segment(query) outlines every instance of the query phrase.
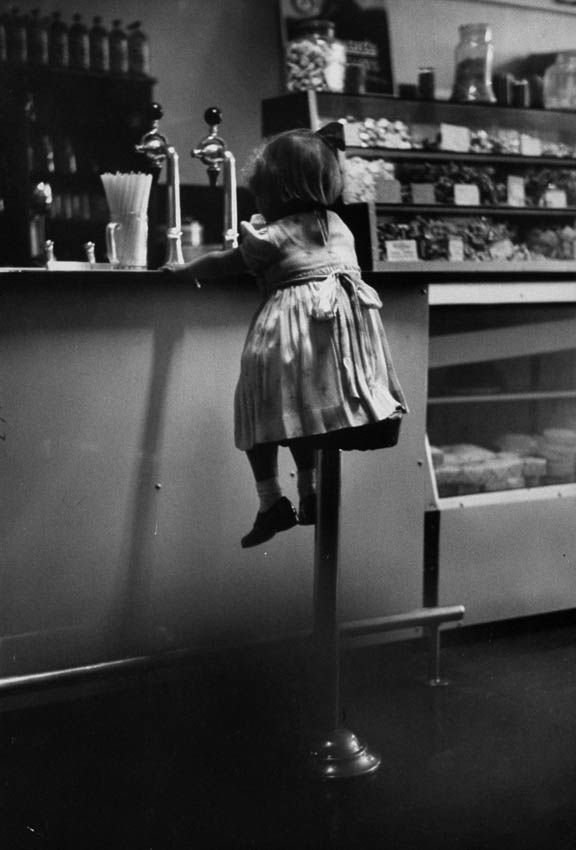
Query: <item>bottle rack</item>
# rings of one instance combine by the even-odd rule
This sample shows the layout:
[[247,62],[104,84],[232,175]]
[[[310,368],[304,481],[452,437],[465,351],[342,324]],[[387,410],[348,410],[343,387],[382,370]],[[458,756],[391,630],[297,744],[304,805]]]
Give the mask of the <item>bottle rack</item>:
[[[5,66],[0,98],[0,159],[3,166],[0,187],[0,264],[17,266],[35,265],[43,262],[42,244],[45,238],[54,240],[57,260],[83,260],[83,244],[87,241],[96,241],[97,259],[104,259],[104,233],[107,209],[99,175],[105,171],[148,171],[147,163],[133,149],[147,127],[147,112],[152,99],[154,81],[151,77],[117,76],[95,72],[45,67]],[[38,186],[48,187],[53,203],[47,206],[37,205]]]

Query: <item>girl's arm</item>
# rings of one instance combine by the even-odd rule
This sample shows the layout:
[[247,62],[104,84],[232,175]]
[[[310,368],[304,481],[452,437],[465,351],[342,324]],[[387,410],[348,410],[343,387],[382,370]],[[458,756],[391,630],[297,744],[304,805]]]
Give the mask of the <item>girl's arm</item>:
[[241,274],[248,271],[239,248],[233,248],[225,250],[209,252],[200,256],[183,266],[164,267],[177,275],[186,278],[193,278],[206,279],[230,276]]

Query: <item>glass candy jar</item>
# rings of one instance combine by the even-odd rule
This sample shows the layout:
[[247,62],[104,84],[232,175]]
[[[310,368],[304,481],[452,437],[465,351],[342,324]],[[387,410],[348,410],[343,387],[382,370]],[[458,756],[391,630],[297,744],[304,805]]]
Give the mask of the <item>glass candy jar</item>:
[[320,91],[324,90],[340,92],[344,90],[346,66],[346,52],[344,43],[335,38],[335,27],[333,23],[325,20],[314,19],[299,22],[296,28],[294,38],[289,42],[286,52],[286,77],[288,91],[295,91],[311,89]]
[[576,109],[576,52],[560,52],[557,56],[555,62],[544,72],[543,87],[544,107],[551,109]]
[[467,24],[459,27],[460,39],[455,51],[455,73],[452,100],[458,102],[468,102],[491,103],[496,101],[492,86],[492,70],[494,50],[491,29],[487,24]]

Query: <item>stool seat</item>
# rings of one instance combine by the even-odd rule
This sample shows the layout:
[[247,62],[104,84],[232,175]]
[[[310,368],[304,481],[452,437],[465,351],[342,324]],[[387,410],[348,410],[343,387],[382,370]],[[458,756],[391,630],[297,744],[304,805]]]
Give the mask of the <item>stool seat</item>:
[[284,446],[304,441],[314,449],[331,449],[347,451],[357,450],[361,451],[376,450],[395,446],[398,442],[402,420],[402,415],[396,415],[380,421],[361,426],[340,429],[323,434],[282,442]]

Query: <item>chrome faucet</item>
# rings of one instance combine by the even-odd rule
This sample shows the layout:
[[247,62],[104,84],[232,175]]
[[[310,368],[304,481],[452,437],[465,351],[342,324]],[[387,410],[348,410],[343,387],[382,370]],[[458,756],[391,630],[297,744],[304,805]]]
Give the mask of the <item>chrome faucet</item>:
[[236,172],[235,158],[231,151],[227,149],[224,140],[216,133],[222,118],[221,110],[213,106],[205,111],[204,118],[210,129],[209,134],[202,139],[197,148],[191,149],[191,157],[200,159],[207,167],[208,175],[211,187],[216,185],[220,171],[223,171],[224,215],[223,248],[234,248],[238,246],[238,226]]
[[162,109],[158,103],[151,103],[150,110],[152,128],[142,136],[140,143],[135,146],[137,152],[144,154],[158,170],[166,162],[167,170],[167,237],[165,265],[183,265],[185,261],[182,252],[182,239],[180,193],[179,158],[175,149],[159,130],[159,122],[163,115]]

